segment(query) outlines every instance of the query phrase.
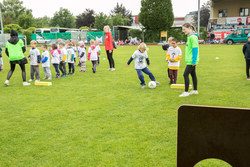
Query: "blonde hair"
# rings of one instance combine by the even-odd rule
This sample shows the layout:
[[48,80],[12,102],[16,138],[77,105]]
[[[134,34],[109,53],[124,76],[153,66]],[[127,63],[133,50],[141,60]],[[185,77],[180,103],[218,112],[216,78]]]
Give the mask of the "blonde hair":
[[37,45],[37,42],[34,40],[33,40],[29,43],[32,44]]
[[109,33],[111,31],[109,26],[107,25],[103,27],[105,28],[103,29],[107,29]]
[[138,46],[138,50],[141,50],[139,51],[143,50],[144,51],[148,51],[150,49],[146,47],[148,46],[144,43],[142,43]]
[[63,41],[60,37],[57,41],[58,44]]
[[92,39],[90,42],[91,45],[95,44],[95,41]]
[[191,24],[190,23],[186,23],[182,25],[183,27],[193,29],[191,30],[197,33],[197,31],[195,27]]
[[73,45],[70,41],[67,45],[70,47],[74,46]]

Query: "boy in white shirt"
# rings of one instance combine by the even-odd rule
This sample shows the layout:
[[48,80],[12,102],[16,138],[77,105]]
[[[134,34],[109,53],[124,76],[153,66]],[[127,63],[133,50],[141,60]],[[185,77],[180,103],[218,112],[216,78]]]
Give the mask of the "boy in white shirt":
[[139,79],[140,79],[142,88],[144,89],[146,85],[145,82],[144,77],[142,72],[143,72],[148,75],[152,82],[153,81],[158,85],[160,85],[160,83],[156,81],[156,80],[154,76],[147,67],[146,62],[146,60],[149,67],[150,63],[150,62],[148,58],[147,51],[148,49],[145,43],[141,43],[138,48],[138,50],[136,50],[130,59],[127,63],[127,65],[128,67],[133,60],[135,61],[135,68],[137,72]]
[[47,49],[47,45],[42,45],[42,47],[41,47],[43,52],[42,55],[42,66],[45,74],[45,78],[42,79],[46,79],[50,80],[52,79],[51,77],[50,62],[50,55]]
[[180,65],[180,61],[182,58],[182,52],[180,48],[178,47],[177,43],[177,39],[173,38],[171,44],[171,45],[168,50],[167,52],[166,59],[168,62],[169,74],[170,80],[170,84],[169,82],[170,86],[172,84],[176,84],[177,80],[177,76]]
[[37,48],[37,42],[33,40],[30,43],[32,48],[31,48],[29,53],[29,57],[31,68],[30,70],[31,78],[29,81],[30,82],[34,80],[34,74],[36,74],[36,82],[39,82],[40,80],[40,75],[39,66],[41,62],[41,57],[40,52]]
[[86,70],[86,50],[84,44],[84,43],[85,42],[81,41],[80,40],[78,50],[79,56],[79,60],[81,67],[81,71],[79,72],[85,72]]
[[96,46],[95,45],[95,41],[93,40],[90,41],[90,46],[88,50],[88,60],[92,60],[91,61],[93,65],[93,69],[92,67],[93,73],[96,73],[96,68],[98,60],[98,56],[99,54]]
[[69,70],[68,76],[69,75],[73,75],[75,71],[74,64],[74,59],[75,53],[72,47],[73,46],[71,42],[69,44],[68,42],[67,55],[67,59]]

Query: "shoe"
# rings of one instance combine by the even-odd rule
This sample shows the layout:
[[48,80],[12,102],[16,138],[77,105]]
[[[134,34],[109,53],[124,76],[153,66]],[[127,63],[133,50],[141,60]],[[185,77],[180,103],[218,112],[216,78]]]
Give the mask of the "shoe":
[[144,89],[146,86],[147,85],[142,85],[142,89]]
[[54,78],[60,78],[60,75],[58,75]]
[[49,79],[48,77],[48,80],[52,80],[51,76]]
[[61,77],[65,76],[63,75],[62,73]]
[[170,80],[169,85],[172,85],[174,83],[171,81]]
[[189,95],[189,93],[188,92],[184,92],[180,95],[178,96],[181,97],[188,97]]
[[40,82],[40,80],[35,80],[35,82]]
[[69,75],[71,75],[71,73],[66,74]]
[[176,81],[174,81],[173,84],[176,84]]
[[157,81],[155,81],[156,85],[160,85],[161,84]]
[[112,68],[111,71],[115,71],[115,68]]
[[111,68],[110,68],[106,71],[111,71],[113,69]]
[[29,79],[29,82],[32,82],[33,80],[34,79]]
[[189,94],[192,95],[198,95],[199,94],[197,90],[192,90],[192,92],[191,90]]
[[43,80],[48,79],[47,77],[44,77]]
[[250,80],[250,78],[247,78],[247,80]]
[[31,84],[27,82],[23,82],[23,86],[30,86]]
[[95,73],[97,72],[93,69],[95,68],[92,68],[94,74]]
[[67,77],[67,75],[62,75],[62,77]]
[[3,83],[7,86],[9,86],[9,80],[7,80]]

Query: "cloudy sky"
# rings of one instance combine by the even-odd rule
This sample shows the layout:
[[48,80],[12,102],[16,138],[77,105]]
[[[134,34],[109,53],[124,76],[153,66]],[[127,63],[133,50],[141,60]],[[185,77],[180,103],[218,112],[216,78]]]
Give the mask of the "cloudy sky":
[[[140,9],[140,1],[142,0],[44,0],[40,1],[36,0],[23,0],[24,4],[24,6],[28,8],[33,10],[33,13],[35,17],[41,17],[46,15],[50,17],[57,11],[58,11],[60,7],[68,8],[74,15],[77,15],[83,12],[86,8],[90,8],[95,10],[97,12],[103,12],[107,14],[109,14],[110,10],[115,6],[117,2],[122,4],[128,9],[132,11],[133,15],[137,15],[139,13]],[[191,11],[193,11],[197,10],[198,6],[198,0],[172,0],[175,17],[182,17],[184,16]],[[208,0],[201,0],[201,4],[202,4]]]

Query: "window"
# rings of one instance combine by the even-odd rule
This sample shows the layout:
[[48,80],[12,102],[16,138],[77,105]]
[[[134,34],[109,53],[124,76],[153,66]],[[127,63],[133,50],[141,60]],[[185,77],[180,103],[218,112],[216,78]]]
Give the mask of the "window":
[[249,16],[249,8],[240,8],[240,16]]
[[220,10],[218,11],[219,15],[219,18],[227,17],[227,10],[223,9],[225,10]]
[[246,36],[247,35],[250,33],[250,29],[246,29],[244,32]]

